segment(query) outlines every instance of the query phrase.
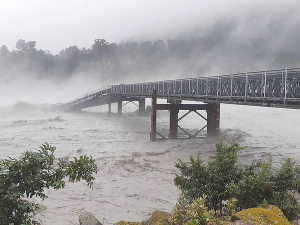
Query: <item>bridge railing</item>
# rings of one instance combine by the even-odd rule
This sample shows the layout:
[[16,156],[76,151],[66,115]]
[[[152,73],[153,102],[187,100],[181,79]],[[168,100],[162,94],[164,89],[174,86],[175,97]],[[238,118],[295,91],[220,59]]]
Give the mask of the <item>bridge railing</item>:
[[282,103],[291,102],[300,100],[300,68],[296,68],[292,69],[274,70],[244,73],[216,76],[181,79],[142,83],[113,85],[111,87],[111,92],[129,96],[133,96],[150,97],[154,89],[158,91],[158,96],[164,98],[195,99],[229,101],[270,101]]
[[106,95],[110,93],[111,93],[111,85],[108,85],[93,91],[81,96],[74,99],[66,103],[61,106],[62,110],[65,110],[75,106],[83,103],[89,100],[94,99],[98,97]]

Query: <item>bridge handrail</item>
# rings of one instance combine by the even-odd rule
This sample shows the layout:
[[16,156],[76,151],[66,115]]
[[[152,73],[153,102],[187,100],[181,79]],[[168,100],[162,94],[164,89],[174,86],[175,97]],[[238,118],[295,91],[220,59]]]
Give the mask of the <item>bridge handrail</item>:
[[95,94],[99,92],[111,89],[112,85],[106,85],[100,88],[90,92],[74,99],[69,101],[63,104],[68,104],[79,100],[89,96],[90,95]]
[[[292,68],[288,69],[284,69],[268,70],[260,71],[244,72],[236,73],[221,75],[206,76],[198,77],[181,78],[175,79],[162,80],[154,81],[143,82],[135,83],[131,83],[121,84],[119,85],[124,85],[143,84],[153,84],[159,82],[170,82],[183,80],[196,79],[212,79],[225,78],[229,78],[233,76],[234,78],[241,77],[245,77],[246,74],[251,75],[258,75],[263,73],[267,73],[267,75],[280,75],[278,74],[272,74],[281,72],[280,73],[286,70],[288,72],[299,72],[300,74],[300,68]],[[120,86],[118,85],[110,85],[113,86]]]
[[300,105],[300,68],[293,68],[289,69],[273,70],[230,74],[217,76],[211,76],[170,80],[164,80],[141,83],[136,83],[116,85],[112,85],[112,93],[118,93],[129,96],[151,96],[152,90],[158,90],[158,96],[168,98],[176,98],[214,100],[226,99],[227,101],[236,100],[245,102],[249,100],[270,101],[281,101],[285,104],[287,100],[299,101]]

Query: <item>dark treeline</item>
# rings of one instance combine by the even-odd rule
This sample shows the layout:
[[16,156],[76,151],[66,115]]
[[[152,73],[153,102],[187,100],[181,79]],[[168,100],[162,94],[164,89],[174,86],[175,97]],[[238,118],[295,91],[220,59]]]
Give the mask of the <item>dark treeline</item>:
[[131,74],[136,73],[155,70],[171,64],[176,65],[177,62],[185,63],[193,57],[200,57],[200,54],[192,56],[196,52],[202,53],[205,49],[214,45],[216,41],[203,39],[185,41],[187,40],[169,40],[165,41],[159,40],[152,42],[148,41],[138,42],[133,41],[119,44],[114,43],[110,43],[103,39],[96,39],[90,48],[86,48],[80,49],[74,45],[62,50],[56,55],[51,54],[51,52],[36,48],[36,41],[27,41],[20,39],[16,44],[16,50],[10,51],[4,44],[0,50],[0,68],[1,72],[20,71],[37,73],[39,78],[47,76],[54,76],[58,78],[67,78],[71,76],[75,73],[85,72],[90,73],[96,73],[108,76],[112,75],[117,78]]
[[95,77],[109,81],[118,81],[127,82],[133,79],[143,81],[147,75],[149,79],[166,79],[172,77],[189,77],[251,71],[255,70],[276,69],[299,66],[300,57],[300,43],[299,32],[291,27],[284,26],[290,32],[283,32],[282,26],[278,26],[278,21],[269,20],[266,30],[264,25],[261,29],[251,29],[235,22],[219,23],[208,29],[191,33],[176,39],[136,42],[110,43],[104,39],[96,39],[89,48],[79,48],[75,45],[65,48],[55,55],[48,51],[36,49],[36,41],[17,40],[16,49],[11,51],[4,45],[0,48],[0,74],[23,73],[35,73],[38,79],[51,78],[58,80],[65,80],[80,72],[86,76],[92,73]]

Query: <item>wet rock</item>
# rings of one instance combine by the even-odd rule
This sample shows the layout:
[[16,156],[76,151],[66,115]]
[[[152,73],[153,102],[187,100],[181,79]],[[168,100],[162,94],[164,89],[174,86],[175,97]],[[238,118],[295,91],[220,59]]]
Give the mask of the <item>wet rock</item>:
[[169,218],[171,214],[163,211],[157,211],[159,210],[152,212],[150,219],[149,219],[145,221],[139,222],[135,222],[121,221],[115,224],[116,225],[153,225],[162,224],[163,221]]
[[237,220],[233,222],[229,222],[217,219],[214,219],[207,224],[208,225],[254,225],[253,223],[244,221],[242,220]]
[[37,204],[36,207],[36,213],[39,213],[48,209],[47,208],[46,206],[41,204]]
[[241,220],[237,220],[229,224],[232,225],[253,225],[254,223],[249,222]]
[[151,216],[149,220],[147,220],[147,224],[155,224],[159,222],[169,218],[171,214],[163,211],[157,211],[159,210],[155,211],[154,211]]
[[121,221],[115,224],[116,225],[142,225],[142,223],[140,222],[131,222],[125,221]]
[[91,213],[87,212],[84,212],[79,215],[79,221],[80,225],[102,225],[98,219]]
[[260,208],[262,207],[246,209],[239,212],[234,215],[234,219],[242,220],[253,223],[253,224],[258,225],[269,225],[276,224],[287,225],[291,225],[288,221],[284,216],[281,210],[276,206],[270,206],[267,208]]

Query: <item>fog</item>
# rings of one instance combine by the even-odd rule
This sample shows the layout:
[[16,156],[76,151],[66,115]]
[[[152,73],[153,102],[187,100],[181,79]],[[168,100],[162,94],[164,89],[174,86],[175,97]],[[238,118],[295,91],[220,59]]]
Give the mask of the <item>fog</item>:
[[[205,162],[212,158],[215,143],[219,140],[236,141],[245,148],[239,154],[240,164],[249,164],[255,161],[272,159],[277,167],[284,158],[291,157],[300,165],[299,125],[299,110],[225,104],[221,105],[220,133],[222,139],[214,138],[169,140],[149,142],[150,116],[132,116],[138,105],[124,103],[124,116],[118,116],[118,104],[113,104],[111,114],[107,117],[108,105],[86,109],[78,113],[64,113],[56,111],[49,104],[63,103],[106,85],[226,74],[252,71],[300,67],[300,0],[123,0],[0,0],[0,159],[20,156],[24,151],[36,149],[45,142],[57,147],[56,157],[67,160],[84,155],[93,156],[99,168],[92,190],[80,183],[66,184],[68,188],[59,190],[47,189],[46,194],[50,197],[44,200],[33,198],[35,202],[43,204],[35,218],[46,224],[58,224],[71,225],[78,224],[78,215],[86,209],[106,224],[114,224],[118,221],[145,221],[154,210],[171,211],[178,199],[180,191],[174,184],[174,177],[177,172],[174,165],[178,158],[186,162],[192,156],[200,156]],[[208,123],[195,112],[181,118],[186,112],[181,110],[178,125],[193,135]],[[157,130],[164,136],[169,137],[170,118],[168,111],[158,111],[157,116]],[[198,133],[198,137],[207,137],[207,128]],[[185,137],[185,133],[179,129],[178,136]],[[166,99],[159,99],[159,103],[167,103]],[[151,99],[146,100],[147,107]]]
[[[83,0],[68,0],[62,1],[54,0],[38,1],[30,0],[26,1],[18,0],[12,0],[10,1],[1,1],[0,6],[0,26],[1,32],[0,43],[6,44],[9,48],[13,48],[17,39],[36,40],[39,44],[39,48],[50,50],[54,53],[58,53],[61,49],[75,44],[81,48],[86,47],[96,38],[104,38],[112,42],[120,42],[130,40],[149,40],[175,38],[181,34],[200,27],[208,27],[219,20],[230,19],[241,21],[249,18],[249,14],[253,17],[263,17],[267,19],[281,11],[291,18],[290,10],[297,9],[298,1],[294,0],[286,1],[280,0],[274,1],[264,0],[242,1],[232,0],[224,1],[214,0],[210,1],[196,0],[188,0],[184,1],[176,0],[155,0],[151,1],[131,0],[119,1],[121,0],[106,1],[100,0],[91,0],[87,2]],[[265,21],[261,21],[256,25],[260,26]],[[276,17],[281,21],[283,18]]]
[[[234,0],[226,1],[166,0],[140,1],[136,0],[120,1],[85,1],[81,0],[69,1],[1,1],[0,6],[0,46],[4,45],[8,48],[1,48],[0,69],[1,84],[0,95],[1,104],[12,104],[17,101],[26,101],[34,103],[48,102],[53,103],[66,101],[107,84],[158,80],[185,77],[206,76],[250,71],[298,67],[300,55],[299,8],[300,3],[296,0],[286,1],[240,1]],[[94,42],[95,39],[106,40],[105,45]]]

